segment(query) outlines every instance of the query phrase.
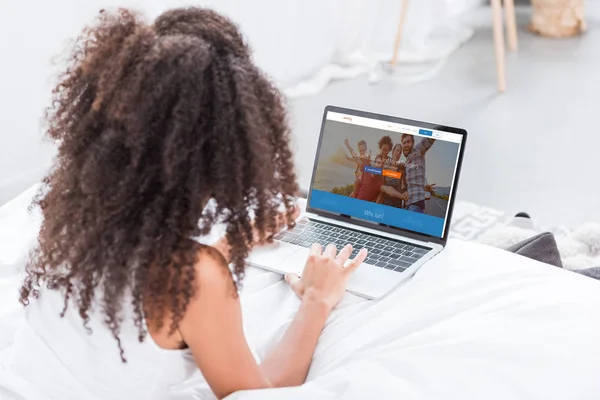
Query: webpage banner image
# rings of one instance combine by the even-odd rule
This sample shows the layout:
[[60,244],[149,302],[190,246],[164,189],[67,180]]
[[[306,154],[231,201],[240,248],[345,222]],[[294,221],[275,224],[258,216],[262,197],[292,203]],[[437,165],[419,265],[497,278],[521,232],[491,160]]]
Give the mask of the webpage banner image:
[[440,139],[438,133],[422,129],[414,129],[415,134],[377,128],[326,119],[312,190],[311,207],[397,227],[437,237],[443,236],[444,223],[448,210],[459,150],[459,142]]

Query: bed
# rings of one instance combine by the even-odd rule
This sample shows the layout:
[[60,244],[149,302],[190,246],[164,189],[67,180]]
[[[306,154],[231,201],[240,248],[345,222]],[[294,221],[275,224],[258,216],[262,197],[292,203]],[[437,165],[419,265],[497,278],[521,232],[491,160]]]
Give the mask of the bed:
[[[331,316],[319,342],[306,384],[301,387],[241,392],[231,395],[229,399],[331,399],[335,398],[462,399],[600,399],[600,282],[494,248],[452,239],[445,250],[422,268],[413,278],[381,301],[368,301],[348,294]],[[22,317],[16,298],[21,269],[28,249],[35,238],[40,219],[38,213],[28,214],[27,207],[36,188],[32,188],[0,209],[0,350],[11,343],[12,333]],[[300,303],[277,274],[250,267],[241,296],[247,337],[258,360],[264,356],[283,333]],[[200,373],[172,391],[172,399],[196,399],[213,397]]]

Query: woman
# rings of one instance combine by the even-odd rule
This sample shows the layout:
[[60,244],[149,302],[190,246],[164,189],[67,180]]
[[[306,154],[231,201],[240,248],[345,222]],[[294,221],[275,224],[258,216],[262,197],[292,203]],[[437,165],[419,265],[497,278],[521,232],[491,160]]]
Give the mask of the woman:
[[[32,251],[21,292],[21,302],[27,306],[27,318],[12,347],[0,355],[0,399],[121,399],[163,399],[171,386],[186,380],[198,367],[218,398],[242,389],[299,385],[304,382],[319,335],[331,311],[343,296],[350,273],[364,260],[365,251],[348,261],[352,249],[313,246],[302,276],[285,277],[302,303],[286,334],[259,366],[256,362],[244,337],[237,288],[244,275],[244,260],[253,245],[266,240],[284,223],[291,226],[296,215],[293,203],[297,187],[289,144],[289,132],[280,94],[254,66],[240,33],[228,19],[208,10],[191,8],[168,11],[150,25],[131,12],[101,13],[95,25],[86,29],[76,43],[69,65],[54,92],[53,106],[47,114],[48,135],[58,143],[58,156],[37,201],[44,217],[36,248]],[[226,224],[226,237],[213,247],[201,246],[191,238],[209,232],[218,220]],[[278,209],[286,210],[278,220]],[[205,207],[210,199],[215,207]]]
[[[361,179],[360,186],[356,194],[356,199],[373,202],[377,202],[380,193],[380,189],[383,183],[381,171],[377,174],[369,172],[363,172]],[[391,163],[391,159],[388,155],[392,147],[393,143],[390,137],[386,135],[381,138],[378,143],[379,153],[375,158],[372,165],[375,168],[382,169],[389,166]]]
[[[356,198],[360,200],[363,200],[372,202],[376,202],[380,193],[381,187],[383,185],[383,181],[381,173],[375,173],[364,171],[362,175],[361,182]],[[385,159],[380,154],[375,157],[372,167],[382,169],[385,163]]]
[[393,147],[392,154],[392,160],[389,167],[394,171],[400,173],[399,177],[396,177],[388,175],[384,176],[384,183],[380,188],[381,193],[379,195],[377,202],[390,206],[398,208],[405,208],[404,202],[408,199],[408,195],[405,172],[405,166],[402,159],[402,144],[398,143]]
[[391,164],[392,160],[389,156],[389,153],[392,148],[393,144],[392,140],[388,135],[384,136],[379,140],[378,145],[380,152],[378,156],[384,161],[384,166],[387,167]]

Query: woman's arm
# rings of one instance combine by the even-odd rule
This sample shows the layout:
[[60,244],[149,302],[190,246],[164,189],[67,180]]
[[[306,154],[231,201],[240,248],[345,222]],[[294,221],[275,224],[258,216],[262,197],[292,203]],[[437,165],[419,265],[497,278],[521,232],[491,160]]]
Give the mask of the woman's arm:
[[180,326],[180,334],[191,350],[198,366],[216,396],[222,398],[236,391],[271,387],[299,385],[304,382],[318,338],[330,312],[329,308],[321,302],[309,299],[303,300],[299,311],[282,340],[259,367],[252,354],[244,336],[240,303],[234,287],[230,272],[224,263],[220,263],[212,257],[204,256],[200,261],[197,271],[197,294],[188,307],[185,317]]
[[271,383],[258,366],[249,348],[244,336],[239,298],[236,293],[231,274],[225,262],[214,256],[204,254],[199,257],[196,267],[196,293],[188,306],[184,317],[179,326],[179,332],[183,340],[191,350],[197,365],[214,393],[219,399],[239,390],[273,387]]
[[311,250],[302,278],[295,276],[287,277],[293,289],[302,299],[300,309],[281,341],[271,352],[260,366],[256,362],[244,337],[240,302],[234,287],[230,271],[218,254],[202,253],[196,266],[196,292],[187,309],[178,330],[184,342],[190,347],[199,368],[216,396],[221,398],[240,390],[299,385],[305,380],[318,339],[331,310],[342,297],[349,276],[364,260],[366,252],[362,252],[344,268],[344,264],[352,251],[351,247],[344,248],[336,258],[335,247],[329,248],[321,255],[321,247],[316,245]]
[[[359,166],[361,165],[361,160],[359,156],[358,156],[356,152],[351,146],[348,140],[349,139],[345,139],[344,143],[346,147],[350,153],[353,161]],[[347,154],[346,157],[348,158]]]
[[278,344],[267,356],[260,366],[264,375],[274,387],[297,386],[303,384],[306,378],[319,337],[331,310],[328,305],[318,299],[303,299],[298,312],[282,339]]

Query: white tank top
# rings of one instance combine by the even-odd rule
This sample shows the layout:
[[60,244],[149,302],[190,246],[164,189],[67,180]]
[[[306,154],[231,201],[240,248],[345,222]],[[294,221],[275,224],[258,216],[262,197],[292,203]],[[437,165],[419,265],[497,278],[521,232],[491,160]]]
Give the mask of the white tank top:
[[127,363],[122,362],[116,340],[103,322],[105,316],[96,309],[91,312],[88,326],[93,330],[92,335],[87,332],[75,307],[69,307],[63,319],[59,317],[64,303],[63,295],[57,291],[45,289],[26,309],[26,320],[17,332],[12,346],[0,353],[0,399],[34,400],[51,399],[62,400],[165,399],[170,388],[190,378],[198,370],[189,350],[165,350],[158,347],[149,334],[141,344],[138,340],[138,333],[130,313],[125,313],[119,335]]

